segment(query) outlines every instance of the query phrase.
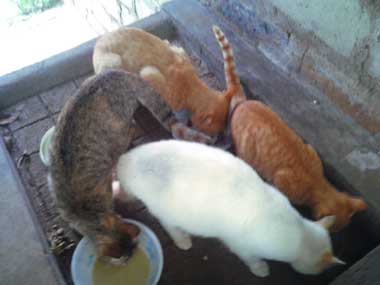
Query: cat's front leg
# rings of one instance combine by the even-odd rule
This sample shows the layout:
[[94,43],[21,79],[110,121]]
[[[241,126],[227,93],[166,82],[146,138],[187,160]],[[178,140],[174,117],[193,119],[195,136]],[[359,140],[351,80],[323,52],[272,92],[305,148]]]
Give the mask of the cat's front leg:
[[240,257],[245,263],[253,274],[258,277],[265,277],[269,276],[270,272],[269,266],[267,262],[256,256],[241,254],[239,254]]
[[190,235],[180,229],[176,227],[169,226],[163,223],[161,223],[161,224],[172,239],[177,247],[183,250],[188,250],[192,247],[192,243]]
[[255,275],[259,277],[265,277],[269,276],[270,272],[269,266],[267,262],[261,259],[253,259],[248,265],[250,269],[251,272]]
[[203,144],[212,145],[215,143],[215,138],[209,136],[203,133],[193,129],[180,122],[177,122],[171,126],[171,129],[173,138],[181,140],[189,141],[198,142]]

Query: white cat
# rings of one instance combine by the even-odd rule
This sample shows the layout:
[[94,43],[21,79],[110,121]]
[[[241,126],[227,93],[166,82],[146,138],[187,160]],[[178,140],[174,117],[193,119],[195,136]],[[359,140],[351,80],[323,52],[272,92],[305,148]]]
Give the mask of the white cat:
[[335,221],[333,217],[327,217],[316,223],[303,218],[290,204],[285,196],[272,186],[264,182],[251,167],[240,159],[222,150],[196,143],[169,140],[146,144],[136,148],[120,157],[117,167],[117,174],[123,189],[144,202],[152,214],[156,216],[179,248],[186,250],[191,248],[192,244],[189,234],[220,239],[248,265],[253,274],[264,277],[269,275],[269,266],[263,259],[277,260],[290,263],[295,270],[305,274],[317,274],[334,264],[343,263],[333,256],[331,242],[326,228]]

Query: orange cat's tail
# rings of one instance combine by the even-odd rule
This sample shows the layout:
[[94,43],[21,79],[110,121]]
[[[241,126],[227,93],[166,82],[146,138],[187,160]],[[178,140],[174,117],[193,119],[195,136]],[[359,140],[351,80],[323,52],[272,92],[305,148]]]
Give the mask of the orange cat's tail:
[[235,66],[235,61],[232,49],[229,42],[224,34],[218,26],[214,25],[213,27],[213,31],[218,42],[222,50],[224,62],[225,78],[226,78],[227,90],[226,96],[230,97],[229,99],[234,96],[241,92],[242,92],[239,78],[236,73]]

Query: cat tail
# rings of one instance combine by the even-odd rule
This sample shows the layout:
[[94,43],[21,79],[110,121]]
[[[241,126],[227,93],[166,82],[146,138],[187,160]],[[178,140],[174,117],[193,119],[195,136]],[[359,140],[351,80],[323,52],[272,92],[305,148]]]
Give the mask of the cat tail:
[[224,64],[225,76],[226,80],[227,88],[225,95],[229,100],[236,95],[242,95],[244,97],[242,88],[240,84],[240,80],[236,73],[235,65],[235,61],[232,48],[229,42],[224,34],[218,26],[213,25],[213,31],[216,38],[221,49],[223,54]]

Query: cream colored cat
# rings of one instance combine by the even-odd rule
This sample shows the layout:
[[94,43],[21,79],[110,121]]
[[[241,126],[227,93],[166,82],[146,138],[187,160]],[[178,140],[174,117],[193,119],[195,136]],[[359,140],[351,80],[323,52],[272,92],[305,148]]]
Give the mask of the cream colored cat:
[[[103,70],[115,68],[122,69],[138,74],[158,92],[174,112],[186,110],[191,113],[192,126],[200,131],[212,136],[223,132],[227,120],[230,100],[236,90],[240,89],[240,83],[234,79],[235,73],[227,74],[227,90],[222,92],[209,88],[199,77],[189,58],[182,48],[171,45],[155,36],[142,30],[134,28],[122,28],[102,36],[96,43],[93,56],[93,62],[95,74]],[[233,59],[231,50],[228,45],[226,51],[226,66]],[[215,34],[219,40],[220,35],[214,30]]]
[[334,217],[327,217],[315,223],[302,217],[291,205],[285,196],[272,186],[264,182],[250,166],[240,159],[225,151],[197,143],[170,140],[146,144],[132,150],[120,157],[117,167],[117,175],[124,190],[143,201],[151,213],[157,217],[179,248],[186,250],[191,248],[192,244],[189,234],[220,239],[247,264],[253,274],[263,277],[269,275],[269,268],[264,259],[276,260],[290,263],[295,270],[305,274],[317,274],[334,264],[343,263],[333,256],[331,243],[327,229],[334,222]]

